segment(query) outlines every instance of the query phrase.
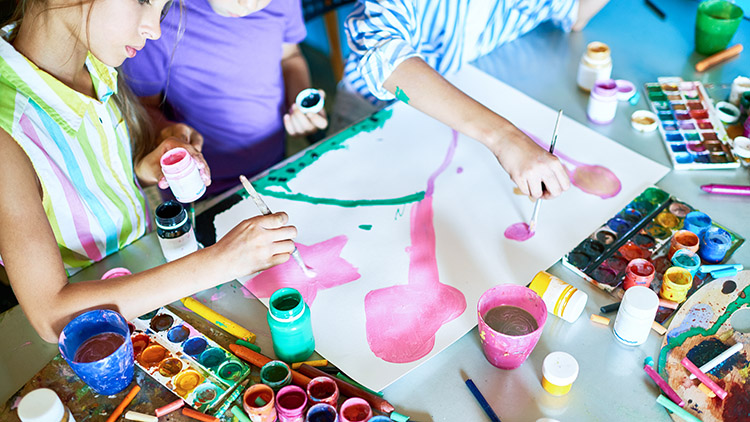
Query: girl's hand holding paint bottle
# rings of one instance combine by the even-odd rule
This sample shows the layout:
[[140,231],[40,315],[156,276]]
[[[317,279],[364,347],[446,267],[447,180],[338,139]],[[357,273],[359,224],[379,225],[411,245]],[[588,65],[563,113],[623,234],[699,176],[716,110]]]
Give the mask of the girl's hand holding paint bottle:
[[309,88],[302,91],[297,95],[295,103],[291,106],[287,114],[283,116],[284,127],[289,135],[294,136],[308,135],[324,129],[328,126],[328,122],[325,110],[323,107],[325,98],[325,91],[314,89]]

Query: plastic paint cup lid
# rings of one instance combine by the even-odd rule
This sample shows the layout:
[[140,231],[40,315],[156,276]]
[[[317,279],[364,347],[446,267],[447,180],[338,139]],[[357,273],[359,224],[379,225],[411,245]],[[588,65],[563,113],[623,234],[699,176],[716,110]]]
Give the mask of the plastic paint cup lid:
[[296,105],[300,108],[303,113],[317,113],[322,110],[325,102],[324,99],[324,94],[319,90],[312,88],[301,90],[295,100]]
[[721,101],[716,104],[716,109],[718,118],[723,122],[728,124],[732,124],[736,123],[739,119],[740,111],[738,107],[728,102],[724,101]]
[[648,287],[636,285],[626,290],[621,303],[620,312],[625,311],[638,318],[654,318],[659,304],[659,299],[656,293]]
[[132,275],[132,273],[126,268],[121,267],[117,267],[109,270],[103,274],[101,278],[102,280],[130,275]]
[[631,97],[635,96],[636,90],[635,85],[630,81],[619,79],[621,80],[614,80],[617,88],[617,99],[620,101],[629,101]]
[[572,384],[577,378],[579,371],[579,366],[575,358],[566,352],[557,351],[551,353],[546,356],[543,362],[542,371],[544,378],[549,382],[558,386],[566,386]]
[[653,113],[649,111],[645,110],[639,110],[634,112],[631,116],[631,126],[637,131],[646,133],[648,132],[652,132],[657,129],[658,125],[658,117]]
[[62,420],[66,412],[64,406],[58,396],[53,390],[46,388],[41,388],[32,391],[23,397],[18,407],[18,417],[24,422],[44,422],[52,420],[57,421]]
[[[744,158],[750,158],[750,138],[749,138],[743,136],[739,136],[733,139],[733,153],[738,156]],[[750,121],[750,117],[748,120]]]

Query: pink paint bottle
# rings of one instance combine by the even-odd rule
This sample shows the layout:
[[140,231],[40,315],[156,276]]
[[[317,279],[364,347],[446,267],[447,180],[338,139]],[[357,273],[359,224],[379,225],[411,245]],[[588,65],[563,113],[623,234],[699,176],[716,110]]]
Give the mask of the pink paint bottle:
[[618,103],[617,96],[617,85],[615,81],[611,79],[596,81],[590,95],[587,110],[587,117],[591,122],[602,125],[611,123],[614,119],[616,112]]
[[307,403],[307,396],[305,390],[295,385],[291,385],[281,388],[277,394],[276,401],[276,408],[278,416],[278,422],[305,422],[305,410]]
[[339,415],[341,422],[364,422],[370,419],[373,415],[372,410],[368,402],[361,398],[354,397],[346,400],[341,406]]
[[642,286],[649,287],[655,276],[655,266],[646,259],[638,258],[630,261],[626,268],[626,274],[623,283],[623,288],[626,290],[634,286]]
[[205,193],[206,189],[196,162],[185,148],[173,148],[163,154],[160,160],[162,171],[175,197],[179,202],[186,203],[194,202],[198,199]]
[[321,403],[325,403],[335,407],[337,406],[339,395],[339,391],[338,386],[334,380],[326,376],[322,376],[311,379],[307,386],[307,393],[309,401],[313,404]]

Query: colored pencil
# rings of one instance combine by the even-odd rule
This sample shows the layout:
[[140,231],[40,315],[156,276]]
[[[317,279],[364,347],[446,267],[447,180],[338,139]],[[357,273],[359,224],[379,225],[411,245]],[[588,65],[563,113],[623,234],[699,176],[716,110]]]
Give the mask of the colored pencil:
[[113,422],[119,418],[122,414],[124,410],[130,403],[140,390],[140,386],[136,384],[123,399],[121,403],[115,408],[105,422]]
[[492,422],[501,422],[501,421],[489,404],[471,379],[467,379],[465,382],[470,391],[473,395]]
[[655,401],[673,413],[684,420],[690,422],[703,422],[699,419],[684,409],[678,406],[663,395],[659,395]]
[[701,188],[705,192],[713,194],[735,195],[746,196],[750,196],[750,185],[739,185],[717,184],[708,184],[706,185],[702,185]]
[[181,411],[183,415],[203,422],[220,422],[219,418],[199,412],[189,408],[183,408]]
[[684,407],[684,401],[658,373],[647,363],[643,368],[643,369],[665,394],[675,403],[680,407]]
[[695,66],[696,71],[701,72],[705,71],[709,68],[719,64],[741,53],[743,49],[742,44],[736,44],[736,45],[714,54],[698,62]]
[[[733,355],[737,353],[743,349],[743,343],[737,343],[715,357],[703,365],[699,368],[701,372],[705,373],[711,370],[726,360]],[[689,378],[694,380],[696,377],[692,372]]]
[[[252,185],[244,175],[240,175],[239,178],[243,186],[248,194],[255,203],[258,208],[263,215],[267,215],[272,213],[271,211]],[[317,274],[306,266],[300,255],[295,244],[295,248],[291,255],[308,278],[315,277]]]
[[[529,232],[534,234],[537,221],[541,204],[542,198],[538,198],[536,202],[533,210],[531,219],[529,223]],[[563,112],[561,108],[558,113],[549,150],[550,154],[554,153],[555,144],[556,144],[559,125]]]
[[252,343],[255,341],[256,335],[238,324],[218,313],[191,297],[186,297],[181,300],[182,304],[186,307],[200,316],[238,338],[243,339]]
[[388,415],[396,409],[386,400],[373,394],[367,392],[340,379],[330,375],[316,368],[303,364],[299,369],[301,373],[310,377],[326,376],[332,379],[337,385],[341,394],[348,397],[358,397],[365,400],[375,409]]
[[154,412],[157,417],[160,417],[170,413],[184,406],[185,403],[183,399],[179,399],[175,401],[155,410]]
[[666,20],[666,14],[654,3],[650,0],[645,0],[645,4],[662,20]]
[[[259,368],[272,360],[272,359],[259,353],[253,351],[245,347],[235,344],[230,344],[229,348],[235,355],[244,360]],[[310,378],[292,369],[292,382],[300,387],[305,388],[310,381]]]
[[707,387],[717,395],[720,399],[724,400],[728,393],[717,384],[704,373],[692,362],[686,357],[681,360],[681,364],[693,374]]

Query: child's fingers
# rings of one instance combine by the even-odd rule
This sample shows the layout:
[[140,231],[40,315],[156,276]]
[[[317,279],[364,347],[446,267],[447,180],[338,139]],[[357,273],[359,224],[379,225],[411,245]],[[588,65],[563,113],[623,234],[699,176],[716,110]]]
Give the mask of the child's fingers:
[[[288,215],[284,212],[277,212],[271,214],[254,217],[256,218],[260,226],[266,229],[276,229],[280,228],[285,225],[288,221]],[[294,229],[296,233],[296,228],[294,228]]]
[[190,136],[189,140],[190,139],[189,143],[199,151],[202,152],[202,148],[204,141],[204,139],[202,135],[197,131],[191,128]]
[[319,130],[323,130],[324,129],[328,126],[328,122],[324,115],[321,115],[320,113],[317,113],[313,114],[308,114],[307,116],[312,125]]
[[170,187],[165,177],[163,176],[162,176],[157,183],[158,187],[163,190],[164,190]]
[[306,116],[297,108],[291,115],[291,119],[297,135],[302,135],[310,132],[314,128]]
[[285,130],[289,135],[294,135],[294,128],[292,124],[290,115],[286,113],[283,117],[283,122]]
[[272,256],[269,260],[269,263],[271,267],[287,262],[291,257],[291,253],[282,253],[280,254],[276,254]]
[[291,240],[287,239],[288,240],[283,240],[277,241],[272,244],[272,255],[285,254],[290,254],[294,251],[295,247],[295,243]]
[[542,181],[536,178],[529,178],[527,182],[530,196],[535,199],[541,198],[543,193],[542,186]]

